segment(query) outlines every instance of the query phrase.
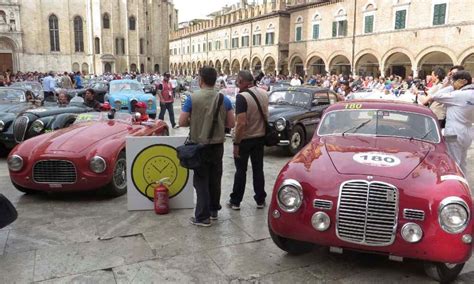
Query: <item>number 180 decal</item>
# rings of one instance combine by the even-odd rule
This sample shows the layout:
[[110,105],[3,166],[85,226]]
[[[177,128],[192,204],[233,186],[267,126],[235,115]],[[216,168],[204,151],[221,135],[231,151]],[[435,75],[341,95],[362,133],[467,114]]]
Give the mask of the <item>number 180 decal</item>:
[[395,156],[382,153],[375,152],[371,152],[369,153],[360,153],[353,156],[353,160],[361,164],[378,167],[394,167],[400,165],[401,162],[399,158]]

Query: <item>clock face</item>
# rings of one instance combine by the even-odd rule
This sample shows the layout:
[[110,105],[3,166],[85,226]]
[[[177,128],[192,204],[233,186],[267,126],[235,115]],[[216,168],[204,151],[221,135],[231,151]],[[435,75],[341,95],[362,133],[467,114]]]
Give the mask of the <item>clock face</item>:
[[150,200],[153,200],[154,196],[154,189],[158,181],[165,179],[170,183],[168,186],[170,199],[176,196],[182,191],[186,185],[189,177],[189,170],[180,166],[180,163],[178,158],[176,149],[168,145],[153,145],[141,151],[136,157],[132,164],[132,179],[135,186],[139,191],[139,192]]

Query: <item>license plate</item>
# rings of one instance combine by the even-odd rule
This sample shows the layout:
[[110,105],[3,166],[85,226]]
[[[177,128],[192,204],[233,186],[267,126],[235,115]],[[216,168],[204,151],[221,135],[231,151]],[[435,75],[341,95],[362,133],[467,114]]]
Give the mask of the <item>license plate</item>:
[[49,184],[49,187],[52,188],[62,188],[62,184]]

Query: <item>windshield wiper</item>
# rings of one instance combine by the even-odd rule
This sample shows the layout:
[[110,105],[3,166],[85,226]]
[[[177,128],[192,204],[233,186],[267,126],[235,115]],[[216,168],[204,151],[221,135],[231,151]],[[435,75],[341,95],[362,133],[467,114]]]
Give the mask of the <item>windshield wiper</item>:
[[355,133],[358,130],[366,125],[372,121],[374,119],[370,119],[366,121],[357,126],[351,128],[343,132],[342,135],[343,136],[347,133],[352,130],[353,130],[355,131],[351,133]]
[[285,101],[281,100],[283,101],[278,101],[277,104],[282,105],[290,105],[291,103],[287,101]]
[[430,129],[429,131],[420,138],[412,137],[410,137],[410,140],[416,139],[419,140],[423,140],[431,133],[433,129]]

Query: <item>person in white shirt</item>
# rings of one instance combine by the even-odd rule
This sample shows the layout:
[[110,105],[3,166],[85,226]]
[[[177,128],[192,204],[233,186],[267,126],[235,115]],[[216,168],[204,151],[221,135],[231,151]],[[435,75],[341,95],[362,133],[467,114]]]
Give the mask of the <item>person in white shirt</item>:
[[452,76],[453,83],[452,86],[447,87],[434,94],[418,98],[422,103],[426,105],[433,101],[441,103],[446,106],[446,120],[445,135],[448,137],[452,135],[453,139],[446,139],[449,154],[456,162],[464,173],[467,174],[467,153],[472,143],[471,131],[474,120],[474,87],[470,73],[466,71],[459,71]]
[[291,86],[301,86],[301,82],[297,74],[295,75],[294,75],[290,83]]

